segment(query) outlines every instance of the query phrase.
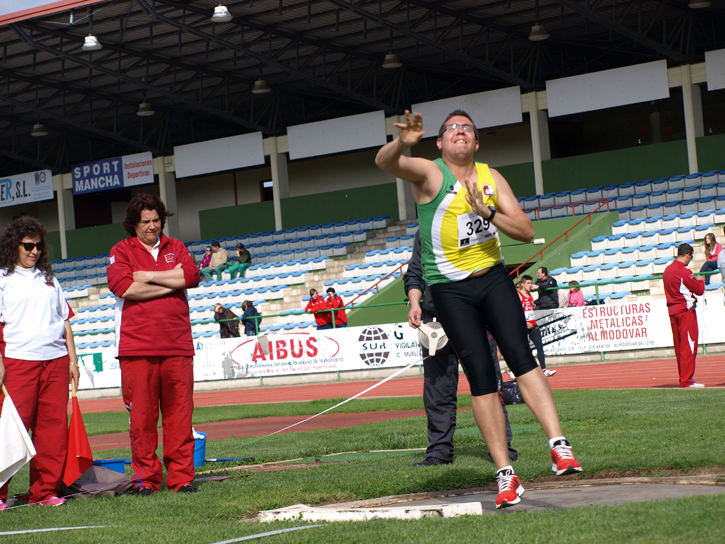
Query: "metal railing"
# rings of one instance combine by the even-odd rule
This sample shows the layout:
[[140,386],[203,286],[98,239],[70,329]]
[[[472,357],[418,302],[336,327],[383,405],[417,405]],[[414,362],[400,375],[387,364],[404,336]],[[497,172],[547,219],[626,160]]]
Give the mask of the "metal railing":
[[592,215],[600,210],[605,204],[608,210],[609,201],[607,200],[601,203],[597,208],[590,212],[583,218],[565,231],[555,239],[540,250],[535,253],[516,268],[510,272],[510,275],[518,278],[520,272],[524,267],[531,266],[528,264],[540,254],[542,261],[544,257],[544,251],[553,245],[563,237],[565,237],[565,241],[568,243],[569,233],[583,222],[588,220],[590,226],[592,223]]
[[[576,216],[577,214],[575,208],[577,206],[582,206],[586,204],[593,204],[598,202],[607,203],[607,211],[609,211],[609,205],[610,199],[597,199],[593,200],[571,203],[561,204],[557,204],[535,208],[532,208],[524,210],[523,209],[524,213],[534,210],[536,211],[536,219],[539,220],[541,219],[540,214],[540,210],[550,209],[555,208],[568,208],[570,205],[572,208],[572,212],[571,216]],[[601,204],[597,209],[601,208]]]

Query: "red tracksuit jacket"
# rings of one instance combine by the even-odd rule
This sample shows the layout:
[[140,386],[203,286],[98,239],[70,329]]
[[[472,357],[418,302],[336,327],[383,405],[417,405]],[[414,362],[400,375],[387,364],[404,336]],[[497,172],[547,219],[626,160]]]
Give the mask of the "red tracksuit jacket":
[[200,277],[199,270],[181,241],[169,238],[162,234],[157,259],[152,256],[134,236],[117,243],[111,250],[107,275],[110,289],[116,296],[116,356],[194,356],[188,301],[184,290],[177,290],[170,294],[157,299],[144,301],[126,300],[121,297],[133,283],[133,271],[172,270],[181,262],[185,280],[185,289],[198,286]]
[[705,286],[704,282],[695,279],[694,275],[681,261],[675,260],[665,269],[663,276],[666,298],[669,314],[671,316],[684,313],[694,307],[695,301],[694,295],[700,296],[704,294]]

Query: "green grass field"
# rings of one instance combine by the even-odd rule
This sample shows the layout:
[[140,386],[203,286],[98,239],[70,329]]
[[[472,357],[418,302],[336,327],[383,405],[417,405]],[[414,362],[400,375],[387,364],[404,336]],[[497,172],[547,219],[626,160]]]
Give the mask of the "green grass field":
[[[61,508],[25,507],[0,514],[0,532],[65,526],[104,525],[102,529],[1,537],[3,542],[95,542],[212,543],[306,524],[298,522],[264,524],[248,520],[259,511],[302,503],[310,505],[399,494],[480,486],[493,483],[495,473],[469,411],[460,413],[456,442],[457,459],[452,465],[419,469],[411,466],[424,455],[418,451],[374,459],[354,459],[313,468],[274,473],[254,473],[247,477],[199,484],[200,493],[189,496],[162,492],[151,497],[124,496],[113,499],[76,500]],[[634,472],[656,475],[677,471],[685,473],[703,470],[725,473],[725,390],[654,390],[650,391],[562,391],[555,394],[564,430],[585,470],[584,477]],[[724,542],[725,498],[715,496],[607,507],[593,506],[560,511],[516,512],[515,507],[496,515],[410,521],[379,520],[370,522],[333,524],[267,537],[267,542],[456,542],[470,540],[506,542]],[[358,450],[420,448],[426,445],[425,418],[417,417],[340,429],[279,434],[251,444],[252,438],[233,438],[208,443],[207,457],[255,457],[257,462],[316,457],[329,453]],[[551,476],[546,439],[526,406],[510,406],[515,445],[522,454],[514,466],[524,482]],[[290,414],[313,414],[338,401],[294,403],[253,407],[204,408],[199,411],[205,421],[231,418]],[[420,408],[420,399],[374,399],[349,402],[341,411]],[[115,426],[116,414],[96,414],[86,418],[90,435]],[[27,467],[11,483],[11,494],[27,490]],[[130,457],[129,450],[106,451],[96,457]],[[221,468],[223,464],[211,463],[204,468]]]

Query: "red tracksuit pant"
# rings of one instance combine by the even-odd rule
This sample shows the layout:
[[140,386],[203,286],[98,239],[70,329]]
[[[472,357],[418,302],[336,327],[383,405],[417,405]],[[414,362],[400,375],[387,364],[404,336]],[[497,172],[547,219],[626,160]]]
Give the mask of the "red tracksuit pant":
[[130,433],[133,469],[137,485],[148,487],[156,491],[160,489],[163,476],[162,467],[156,452],[158,445],[157,425],[160,409],[162,416],[163,440],[163,462],[167,469],[166,486],[173,491],[193,481],[195,476],[193,460],[195,442],[192,433],[193,398],[193,358],[189,356],[153,357],[132,357],[124,356],[119,358],[121,369],[123,400],[130,413]]
[[[69,385],[69,357],[67,356],[47,361],[29,361],[4,357],[3,361],[6,371],[6,387],[26,428],[32,432],[32,438],[37,454],[30,462],[30,502],[39,502],[58,495],[67,454],[68,430],[68,418],[67,413]],[[9,480],[0,490],[0,500],[7,500]]]
[[693,308],[684,313],[670,316],[671,327],[673,335],[674,345],[679,375],[680,387],[687,387],[694,383],[695,363],[698,346],[698,337],[699,333],[696,312]]

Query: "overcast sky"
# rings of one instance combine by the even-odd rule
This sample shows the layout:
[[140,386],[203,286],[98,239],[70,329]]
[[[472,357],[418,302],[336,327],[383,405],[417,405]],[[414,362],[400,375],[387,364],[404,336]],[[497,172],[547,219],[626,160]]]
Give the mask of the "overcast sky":
[[4,15],[47,4],[53,3],[58,0],[0,0],[0,15]]

